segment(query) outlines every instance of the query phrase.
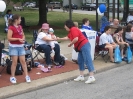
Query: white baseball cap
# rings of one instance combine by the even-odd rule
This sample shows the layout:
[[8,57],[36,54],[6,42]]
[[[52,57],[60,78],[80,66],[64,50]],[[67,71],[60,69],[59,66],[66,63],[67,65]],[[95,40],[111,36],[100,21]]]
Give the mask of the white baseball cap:
[[49,32],[54,32],[53,28],[49,28]]

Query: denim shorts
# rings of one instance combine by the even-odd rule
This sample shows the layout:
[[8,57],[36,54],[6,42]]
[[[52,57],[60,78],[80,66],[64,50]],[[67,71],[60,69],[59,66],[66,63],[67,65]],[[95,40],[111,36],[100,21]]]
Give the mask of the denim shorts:
[[21,56],[26,54],[24,47],[13,47],[9,46],[9,55],[12,56]]

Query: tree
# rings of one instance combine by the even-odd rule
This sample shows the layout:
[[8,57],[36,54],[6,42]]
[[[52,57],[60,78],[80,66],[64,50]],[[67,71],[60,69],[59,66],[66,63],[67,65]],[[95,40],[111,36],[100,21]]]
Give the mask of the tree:
[[47,7],[46,9],[47,0],[38,0],[39,2],[39,21],[38,25],[42,25],[43,23],[47,23]]
[[39,20],[38,25],[42,25],[42,23],[47,23],[47,10],[46,5],[48,0],[11,0],[16,3],[17,2],[22,2],[23,3],[27,1],[34,1],[38,2],[39,6]]

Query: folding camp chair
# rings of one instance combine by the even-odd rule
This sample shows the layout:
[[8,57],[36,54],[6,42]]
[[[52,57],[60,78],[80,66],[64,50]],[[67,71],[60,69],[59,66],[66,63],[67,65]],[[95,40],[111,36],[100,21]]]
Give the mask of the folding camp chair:
[[37,41],[38,32],[39,31],[35,30],[33,32],[33,41],[32,52],[34,52],[35,56],[34,55],[33,59],[37,58],[37,59],[40,63],[39,57],[38,59],[38,55],[43,59],[45,59],[44,55],[40,54],[45,52],[42,50],[37,50],[37,45],[35,43],[36,39]]
[[[0,70],[0,75],[2,73],[6,66],[6,59],[7,59],[11,58],[9,56],[9,52],[4,49],[5,46],[3,42],[2,44],[0,41],[0,65],[3,67],[1,71]],[[5,42],[5,41],[4,40],[4,42]]]
[[107,63],[107,62],[109,59],[109,54],[108,56],[109,50],[106,48],[100,48],[99,45],[99,38],[101,37],[97,36],[96,39],[95,53],[94,60],[99,56],[102,56],[103,60]]
[[31,50],[32,46],[33,45],[26,42],[25,43],[24,45],[26,54],[25,57],[25,58],[28,68],[27,66],[28,70],[32,68],[33,66],[34,68],[34,61],[33,56]]

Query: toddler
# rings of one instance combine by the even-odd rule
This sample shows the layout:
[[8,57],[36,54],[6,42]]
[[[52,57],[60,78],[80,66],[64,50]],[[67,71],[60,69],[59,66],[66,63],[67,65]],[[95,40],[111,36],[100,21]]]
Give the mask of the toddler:
[[[48,32],[47,36],[53,39],[56,39],[56,35],[55,37],[53,28],[49,28],[49,34]],[[52,46],[51,47],[53,53],[54,51],[55,44],[59,44],[58,43],[57,41],[50,41],[49,40],[48,45]]]

